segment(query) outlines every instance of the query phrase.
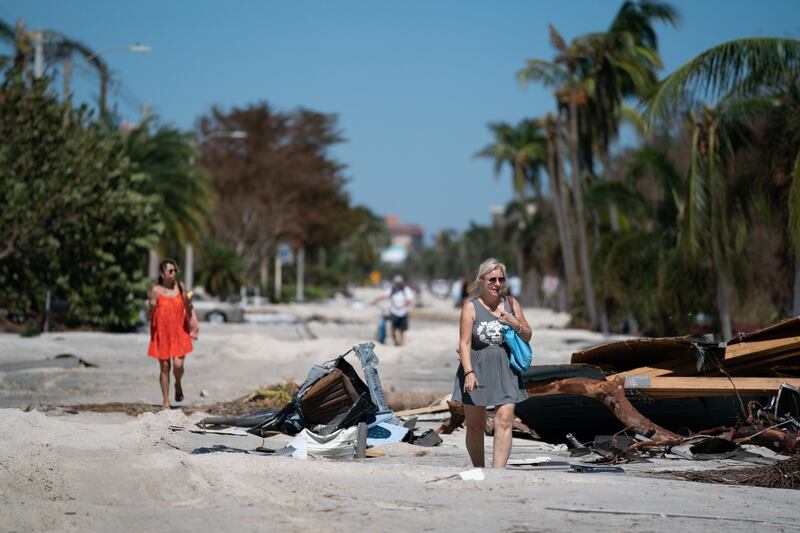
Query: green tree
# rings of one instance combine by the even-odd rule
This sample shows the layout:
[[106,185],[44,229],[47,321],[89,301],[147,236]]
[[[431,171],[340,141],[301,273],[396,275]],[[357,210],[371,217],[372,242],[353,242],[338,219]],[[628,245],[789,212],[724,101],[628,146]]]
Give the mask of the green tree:
[[46,291],[50,291],[54,298],[68,300],[70,305],[66,323],[115,330],[131,328],[139,319],[140,301],[135,297],[146,294],[147,282],[141,271],[141,259],[156,239],[159,225],[151,199],[137,190],[137,183],[144,178],[132,169],[126,157],[121,137],[90,121],[84,109],[76,110],[68,127],[62,127],[62,108],[48,90],[47,80],[26,81],[20,64],[7,74],[0,93],[0,224],[4,228],[0,240],[0,304],[21,320],[37,319],[42,316]]
[[[477,156],[495,159],[495,174],[498,175],[503,165],[507,164],[512,172],[514,189],[517,195],[516,202],[521,206],[527,206],[531,198],[542,200],[541,174],[548,164],[548,140],[538,122],[524,119],[515,127],[502,123],[489,124],[489,129],[494,133],[495,141],[480,151]],[[529,262],[530,251],[522,240],[512,238],[511,242],[515,244],[517,255],[517,264],[520,276],[526,278],[530,269]],[[526,209],[511,209],[512,213],[522,214],[523,218],[515,217],[514,222],[508,222],[506,226],[515,228],[519,224],[529,227],[528,215],[523,213]],[[563,220],[558,218],[559,229],[563,228]],[[525,285],[534,286],[538,284],[533,282]],[[529,189],[534,194],[528,195]]]
[[[646,103],[646,115],[652,124],[672,118],[679,109],[697,109],[699,97],[710,98],[715,105],[704,107],[699,118],[692,119],[698,157],[693,158],[694,193],[689,220],[717,220],[712,250],[717,259],[714,264],[721,270],[717,273],[718,280],[724,280],[728,274],[724,259],[725,251],[729,246],[728,234],[734,230],[727,227],[730,222],[720,218],[726,204],[726,187],[720,185],[726,161],[731,153],[724,137],[733,132],[722,127],[719,120],[725,121],[725,109],[735,111],[747,97],[775,91],[786,86],[787,80],[795,79],[800,66],[800,40],[779,38],[752,38],[725,42],[698,55],[664,79]],[[800,194],[789,195],[788,222],[796,250],[800,249],[800,224],[793,226],[792,222],[800,220]],[[728,337],[731,332],[726,302],[717,298],[723,336]],[[697,242],[698,230],[694,230],[687,241],[691,245]],[[800,164],[793,180],[800,191]]]
[[213,174],[213,184],[216,194],[214,235],[217,240],[230,246],[244,258],[247,278],[253,280],[260,278],[262,285],[266,285],[268,263],[281,243],[290,244],[298,251],[308,248],[332,248],[346,238],[354,228],[343,172],[344,167],[331,156],[330,147],[343,141],[338,128],[336,115],[301,109],[287,113],[274,110],[265,102],[225,112],[217,108],[200,120],[200,130],[204,135],[214,131],[242,130],[248,133],[247,138],[239,140],[222,139],[204,145],[201,162]]
[[[637,318],[641,320],[641,329],[651,335],[672,335],[685,334],[691,323],[694,312],[705,309],[713,299],[713,277],[709,270],[688,261],[678,246],[678,232],[681,219],[686,210],[688,189],[686,176],[682,176],[672,160],[660,146],[645,145],[624,156],[625,178],[623,182],[601,182],[594,185],[587,191],[587,206],[605,205],[609,200],[615,201],[628,222],[620,234],[606,235],[594,260],[595,271],[607,294],[614,301],[619,312],[616,318],[629,320],[633,331],[640,330]],[[675,141],[661,141],[669,145]]]
[[203,243],[199,256],[197,282],[210,294],[223,298],[237,293],[244,282],[244,264],[242,258],[230,247],[212,240],[208,240]]
[[549,26],[551,41],[557,53],[556,59],[552,62],[539,59],[529,59],[525,68],[519,71],[517,77],[523,83],[530,81],[538,81],[549,87],[554,87],[559,109],[566,109],[568,140],[567,144],[571,169],[571,184],[573,207],[575,211],[578,255],[583,291],[584,303],[591,328],[597,328],[599,324],[592,283],[583,199],[584,169],[580,162],[580,141],[578,107],[586,103],[587,97],[586,89],[580,76],[579,65],[584,59],[583,51],[574,45],[569,46],[553,26]]
[[[380,250],[389,245],[390,235],[384,219],[376,215],[365,206],[355,206],[349,215],[353,220],[353,228],[338,247],[339,256],[343,267],[342,272],[351,283],[363,283],[372,271],[378,270],[380,262]],[[340,213],[340,217],[348,213]]]
[[208,171],[193,164],[197,153],[192,144],[190,135],[168,126],[153,127],[151,121],[146,121],[128,133],[125,139],[125,149],[133,169],[146,177],[139,181],[137,186],[140,192],[156,199],[156,208],[164,228],[158,246],[160,252],[165,255],[168,249],[178,249],[187,242],[197,244],[207,232],[206,222],[213,206],[213,192]]

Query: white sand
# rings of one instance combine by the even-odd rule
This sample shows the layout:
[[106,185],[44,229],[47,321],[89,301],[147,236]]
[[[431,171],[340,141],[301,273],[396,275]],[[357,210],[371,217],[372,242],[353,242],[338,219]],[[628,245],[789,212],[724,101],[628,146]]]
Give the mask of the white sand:
[[[67,369],[45,368],[0,372],[0,408],[0,442],[0,531],[220,530],[247,531],[298,528],[331,531],[418,531],[643,530],[664,531],[718,527],[749,532],[756,524],[738,521],[627,515],[578,514],[544,508],[564,507],[753,518],[773,523],[771,529],[789,530],[796,521],[797,492],[783,490],[717,486],[649,478],[641,474],[657,469],[697,467],[696,463],[666,460],[628,466],[626,474],[572,474],[562,471],[488,471],[485,482],[444,479],[468,467],[461,430],[448,437],[440,448],[423,448],[402,444],[385,447],[386,457],[358,462],[301,461],[296,459],[227,453],[190,454],[185,443],[199,442],[253,449],[253,437],[212,437],[200,437],[170,431],[169,424],[189,426],[202,415],[187,418],[177,410],[133,418],[118,414],[56,415],[18,409],[91,402],[130,401],[160,402],[156,363],[144,356],[148,339],[146,334],[116,335],[71,332],[24,339],[14,335],[0,335],[0,363],[40,361],[61,353],[72,353],[100,367]],[[345,324],[309,324],[318,340],[302,340],[294,326],[257,324],[202,326],[201,340],[188,358],[185,387],[188,403],[230,399],[285,378],[303,379],[310,365],[330,358],[371,337],[378,317],[376,308],[351,309],[340,303],[279,308],[280,312],[318,314],[357,322]],[[437,300],[421,311],[429,320],[413,319],[407,347],[379,346],[380,372],[385,389],[450,391],[456,364],[455,353],[457,312]],[[603,337],[586,331],[542,329],[544,324],[563,324],[564,318],[533,309],[526,314],[534,325],[536,364],[566,362],[572,350],[599,342]],[[515,440],[514,457],[559,456],[551,445]]]

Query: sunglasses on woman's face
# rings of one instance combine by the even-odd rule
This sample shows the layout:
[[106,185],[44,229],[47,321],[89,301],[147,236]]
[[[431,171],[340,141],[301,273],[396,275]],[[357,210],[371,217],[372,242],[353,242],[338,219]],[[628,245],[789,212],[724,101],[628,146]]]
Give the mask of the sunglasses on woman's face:
[[165,269],[165,273],[170,274],[176,273],[176,270],[174,269]]
[[493,284],[498,283],[502,284],[505,283],[505,277],[492,277],[487,279],[487,282]]

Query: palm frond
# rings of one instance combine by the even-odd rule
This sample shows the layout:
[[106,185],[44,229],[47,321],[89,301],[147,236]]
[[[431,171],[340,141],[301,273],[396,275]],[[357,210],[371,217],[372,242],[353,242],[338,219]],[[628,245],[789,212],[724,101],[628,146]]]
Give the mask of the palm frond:
[[702,133],[700,128],[695,126],[692,137],[692,157],[686,199],[686,205],[684,213],[683,228],[680,232],[681,238],[680,244],[687,257],[696,258],[700,252],[703,229],[708,226],[708,187],[707,166],[701,161],[700,150],[701,137]]
[[624,104],[619,107],[619,117],[621,122],[631,125],[639,136],[646,137],[650,132],[649,125],[641,113],[639,113],[636,109]]
[[551,24],[548,25],[549,30],[549,34],[551,43],[554,48],[560,52],[566,51],[567,45],[565,39],[561,36],[557,29]]
[[789,231],[796,254],[800,256],[800,151],[798,151],[794,164],[792,181],[789,194]]
[[780,105],[780,100],[778,97],[769,95],[759,95],[747,97],[741,97],[733,95],[724,97],[717,105],[716,110],[718,115],[724,127],[725,125],[738,126],[747,123],[751,123],[757,119],[764,117],[772,110]]
[[529,81],[540,82],[549,87],[558,87],[564,84],[569,78],[568,72],[558,64],[544,60],[538,59],[527,59],[526,66],[517,73],[517,80],[524,88]]
[[610,203],[614,203],[625,213],[638,215],[644,212],[645,208],[645,202],[641,195],[634,191],[625,184],[620,182],[598,181],[587,187],[584,193],[584,203],[587,209],[599,209],[605,207]]
[[682,105],[691,105],[700,97],[718,99],[735,87],[744,92],[753,91],[763,85],[779,84],[790,74],[800,69],[800,40],[781,38],[749,38],[725,42],[698,55],[659,83],[654,93],[646,101],[645,115],[651,123],[665,120]]
[[0,18],[0,41],[13,44],[15,41],[15,25],[11,24]]
[[682,182],[680,174],[675,166],[666,154],[662,150],[651,145],[644,145],[633,153],[625,168],[626,179],[633,180],[637,179],[647,168],[660,181],[662,189],[668,197],[675,197],[676,193],[680,197],[684,196],[680,192],[682,188]]
[[679,12],[668,3],[651,0],[641,0],[637,2],[628,0],[624,2],[611,24],[608,32],[615,33],[627,32],[635,36],[638,42],[656,50],[658,49],[657,35],[653,26],[653,22],[660,22],[676,27],[679,22]]

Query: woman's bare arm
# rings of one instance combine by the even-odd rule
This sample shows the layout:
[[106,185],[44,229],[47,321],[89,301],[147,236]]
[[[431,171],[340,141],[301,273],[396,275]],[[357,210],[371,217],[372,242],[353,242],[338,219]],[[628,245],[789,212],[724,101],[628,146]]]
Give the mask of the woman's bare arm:
[[148,301],[147,315],[149,319],[152,319],[153,313],[157,305],[158,299],[159,294],[157,286],[153,286],[151,289]]
[[522,308],[518,301],[512,297],[511,299],[512,307],[519,325],[517,332],[520,337],[527,342],[530,342],[532,338],[532,329],[524,315]]
[[472,370],[471,365],[471,342],[472,328],[475,318],[475,309],[471,302],[468,301],[463,304],[461,312],[459,332],[459,344],[458,351],[460,360],[465,372]]

